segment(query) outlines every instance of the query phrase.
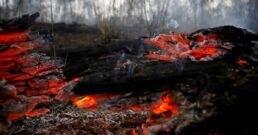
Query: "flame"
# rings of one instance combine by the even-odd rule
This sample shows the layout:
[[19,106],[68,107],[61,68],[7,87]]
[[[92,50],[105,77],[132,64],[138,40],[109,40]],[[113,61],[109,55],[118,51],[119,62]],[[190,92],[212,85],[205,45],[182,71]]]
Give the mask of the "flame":
[[75,104],[78,108],[83,109],[94,109],[98,106],[97,105],[95,98],[92,96],[86,96],[84,97],[80,99],[81,98],[77,99],[79,98],[74,99],[73,104]]
[[153,105],[151,109],[151,111],[155,114],[161,114],[167,112],[171,112],[173,114],[178,115],[179,113],[177,105],[171,100],[173,99],[171,99],[169,94],[164,94],[162,97],[162,98],[161,102],[158,103]]
[[[112,94],[98,94],[82,96],[71,95],[67,94],[69,100],[70,99],[74,105],[75,105],[79,108],[86,111],[90,110],[94,110],[97,109],[97,106],[102,104],[104,102],[108,100],[109,100],[115,99],[120,96],[119,94],[115,94],[111,93]],[[66,97],[61,97],[56,99],[62,100],[62,98],[68,98]],[[112,108],[108,108],[111,110],[112,110]],[[59,95],[62,96],[66,96],[64,95]]]

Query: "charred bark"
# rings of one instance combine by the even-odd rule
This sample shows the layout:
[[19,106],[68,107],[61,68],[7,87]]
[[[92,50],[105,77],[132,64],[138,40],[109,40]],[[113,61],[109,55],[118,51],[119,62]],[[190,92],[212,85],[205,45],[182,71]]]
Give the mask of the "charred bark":
[[21,17],[15,18],[8,20],[1,20],[0,23],[0,30],[1,28],[0,32],[13,32],[22,31],[26,30],[31,27],[31,26],[40,15],[39,13],[35,13],[31,15],[24,15]]
[[164,62],[151,60],[144,57],[145,53],[151,51],[156,50],[157,48],[148,46],[140,39],[105,45],[94,46],[94,45],[83,48],[63,49],[57,50],[57,54],[62,57],[69,56],[65,68],[65,74],[68,78],[75,76],[81,76],[81,80],[74,90],[76,93],[81,94],[100,92],[138,91],[139,89],[144,90],[161,89],[158,87],[165,86],[160,88],[173,88],[173,84],[178,81],[197,76],[203,77],[206,74],[210,76],[219,74],[224,75],[230,70],[239,68],[239,66],[236,62],[237,58],[242,57],[247,59],[250,67],[256,63],[249,58],[254,55],[254,51],[252,48],[256,44],[252,42],[258,40],[258,35],[255,34],[242,29],[231,26],[226,26],[222,27],[200,30],[189,35],[189,40],[198,34],[204,34],[213,33],[223,35],[223,41],[227,42],[231,42],[236,46],[230,54],[224,55],[212,61],[202,62],[191,61],[189,59],[178,62]]

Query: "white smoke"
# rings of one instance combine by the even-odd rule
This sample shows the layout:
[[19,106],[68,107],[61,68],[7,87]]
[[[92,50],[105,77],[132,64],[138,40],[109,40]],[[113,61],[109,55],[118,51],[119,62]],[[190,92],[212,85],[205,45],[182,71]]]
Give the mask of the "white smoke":
[[[52,0],[53,14],[54,22],[56,23],[60,22],[69,23],[75,22],[81,24],[93,25],[100,19],[106,19],[117,22],[113,24],[125,27],[129,27],[138,26],[137,31],[139,28],[146,29],[154,29],[157,31],[162,31],[163,29],[167,29],[183,31],[192,31],[200,28],[220,26],[223,25],[233,25],[249,29],[254,29],[250,24],[253,20],[251,13],[255,13],[257,2],[253,0],[164,0],[160,1],[156,0]],[[42,17],[37,21],[46,22],[51,22],[51,0],[21,0],[22,1],[18,7],[20,0],[4,0],[0,0],[0,5],[2,10],[1,15],[2,19],[27,13],[40,12]],[[253,15],[258,18],[256,14]]]

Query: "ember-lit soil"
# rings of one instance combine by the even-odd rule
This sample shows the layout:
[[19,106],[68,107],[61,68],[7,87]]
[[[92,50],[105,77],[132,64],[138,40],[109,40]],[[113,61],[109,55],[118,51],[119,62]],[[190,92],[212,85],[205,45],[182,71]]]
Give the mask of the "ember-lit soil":
[[118,113],[114,113],[103,111],[92,111],[84,112],[76,107],[71,105],[65,105],[59,102],[51,104],[51,112],[43,116],[36,118],[31,118],[29,117],[19,122],[15,123],[9,134],[68,134],[66,135],[73,134],[105,134],[112,133],[121,134],[125,133],[130,134],[131,129],[137,125],[141,125],[146,119],[146,115],[141,112],[137,112],[129,111]]
[[[95,97],[96,105],[93,109],[86,105],[80,109],[75,105],[70,102],[65,102],[55,101],[49,104],[41,106],[50,108],[50,112],[39,117],[26,117],[14,123],[8,134],[94,134],[127,134],[145,134],[143,133],[154,134],[160,132],[160,134],[165,134],[184,133],[188,134],[195,133],[205,134],[212,133],[230,134],[246,133],[251,134],[257,132],[251,127],[245,127],[252,125],[244,122],[250,121],[255,115],[255,110],[252,106],[256,100],[254,97],[257,96],[255,81],[258,77],[258,70],[256,69],[239,67],[238,69],[231,69],[226,75],[233,83],[233,87],[221,86],[222,82],[227,80],[222,79],[221,82],[215,81],[224,75],[213,76],[210,83],[204,86],[199,86],[202,80],[195,78],[188,78],[182,83],[177,83],[175,90],[167,90],[163,92],[146,92],[111,94],[104,94],[106,97],[99,95],[86,95],[80,97]],[[162,108],[159,103],[162,103],[162,95],[167,94],[171,94],[171,98],[178,108],[179,114],[166,112],[157,115],[158,111],[152,111],[154,105]],[[226,126],[224,122],[228,123],[225,117],[220,117],[219,123],[213,123],[217,120],[207,121],[228,112],[227,108],[231,109],[231,106],[236,106],[236,109],[233,109],[233,114],[227,114],[227,117],[234,117],[229,120],[236,119],[240,121]],[[188,131],[189,127],[196,127],[190,130],[191,132]],[[246,118],[250,120],[242,120]],[[203,122],[205,126],[201,126]],[[232,128],[228,130],[226,127]],[[255,95],[250,95],[251,92]],[[236,126],[239,129],[234,129]],[[247,98],[252,98],[251,100]]]
[[[144,132],[148,132],[148,134],[155,133],[159,131],[164,131],[170,134],[170,130],[175,128],[179,130],[187,125],[192,121],[197,122],[202,120],[210,116],[215,112],[212,108],[213,104],[211,100],[216,96],[213,94],[208,94],[201,99],[206,101],[199,105],[199,108],[205,109],[197,113],[192,114],[192,111],[198,108],[197,103],[191,103],[180,93],[174,92],[173,96],[175,101],[179,102],[180,112],[178,114],[174,114],[167,110],[164,110],[167,112],[162,112],[162,106],[158,105],[161,101],[159,100],[161,93],[145,93],[145,95],[137,96],[133,96],[128,93],[118,99],[110,99],[110,102],[103,103],[98,105],[98,109],[95,111],[88,110],[84,112],[71,104],[66,104],[58,102],[55,102],[48,106],[51,110],[50,113],[44,115],[37,118],[32,118],[28,117],[13,124],[13,128],[9,132],[9,134],[83,134],[133,134],[134,132],[138,134],[143,134]],[[153,105],[159,107],[153,112],[144,109],[148,108],[148,104],[157,102]],[[133,103],[142,106],[137,108],[133,107]],[[130,101],[132,105],[131,110],[130,107]],[[144,125],[147,129],[142,129]],[[166,92],[172,92],[171,90]]]
[[[90,134],[125,135],[129,134],[133,135],[142,134],[155,134],[161,132],[160,134],[172,134],[176,133],[187,134],[195,133],[200,134],[235,134],[242,133],[252,134],[256,132],[250,124],[244,122],[253,121],[249,118],[255,118],[256,111],[252,107],[255,101],[257,94],[253,80],[258,78],[257,69],[251,69],[241,68],[237,69],[232,69],[226,74],[234,83],[232,88],[218,86],[221,82],[211,82],[205,86],[200,87],[196,78],[187,79],[182,83],[178,83],[175,90],[169,90],[162,92],[150,92],[110,94],[106,94],[105,101],[101,95],[88,95],[85,97],[95,97],[96,105],[94,109],[86,105],[84,109],[70,103],[55,101],[49,104],[41,106],[49,108],[50,112],[39,117],[26,117],[18,121],[14,122],[12,127],[7,134],[65,134],[70,135],[83,134],[87,135]],[[157,115],[163,108],[160,103],[162,103],[162,95],[171,94],[170,97],[177,106],[179,113],[167,111]],[[236,119],[238,122],[227,125],[228,122],[227,117],[232,117],[230,120]],[[219,75],[212,79],[214,81],[222,76]],[[227,115],[228,110],[224,108],[228,108],[232,114]],[[154,106],[158,106],[156,111],[152,110]],[[226,117],[218,117],[227,113]],[[231,108],[236,105],[235,109]],[[250,95],[251,92],[255,95]],[[216,120],[217,115],[219,120]],[[248,97],[253,99],[247,99]]]

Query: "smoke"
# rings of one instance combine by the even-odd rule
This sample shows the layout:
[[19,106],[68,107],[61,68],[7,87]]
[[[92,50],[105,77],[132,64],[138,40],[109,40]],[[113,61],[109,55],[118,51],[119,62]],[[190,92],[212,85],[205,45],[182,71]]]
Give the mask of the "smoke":
[[[169,31],[176,31],[191,32],[197,29],[225,25],[233,25],[255,31],[257,31],[258,21],[258,15],[255,13],[258,2],[254,0],[164,0],[160,1],[154,0],[53,0],[52,7],[53,5],[53,10],[54,22],[75,23],[91,25],[95,25],[104,20],[109,22],[116,26],[117,28],[125,30],[146,32],[153,33],[157,33]],[[39,22],[51,22],[51,5],[50,0],[0,0],[1,18],[6,18],[27,13],[38,12],[42,13]]]

